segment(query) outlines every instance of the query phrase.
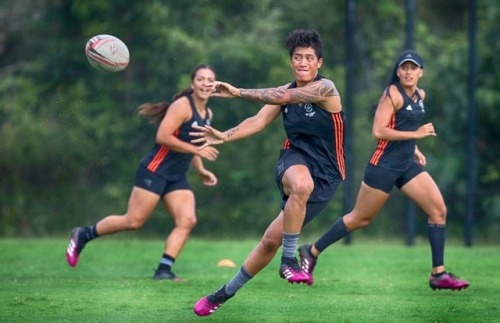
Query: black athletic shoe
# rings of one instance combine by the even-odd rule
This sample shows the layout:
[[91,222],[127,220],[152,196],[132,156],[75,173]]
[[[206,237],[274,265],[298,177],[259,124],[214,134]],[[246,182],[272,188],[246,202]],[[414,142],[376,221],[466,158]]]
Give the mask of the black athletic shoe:
[[162,269],[158,268],[155,272],[152,278],[155,280],[171,280],[175,282],[177,282],[181,281],[180,278],[176,277],[176,275],[172,272],[171,271],[166,269]]

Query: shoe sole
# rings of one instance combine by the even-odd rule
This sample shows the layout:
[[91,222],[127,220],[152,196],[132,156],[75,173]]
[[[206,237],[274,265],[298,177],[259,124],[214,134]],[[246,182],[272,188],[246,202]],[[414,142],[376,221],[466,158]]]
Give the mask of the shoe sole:
[[302,283],[307,284],[309,280],[309,276],[308,278],[295,280],[291,280],[280,274],[280,278],[287,280],[290,284],[294,284],[295,283],[299,284]]
[[460,291],[464,289],[464,290],[468,288],[470,286],[468,285],[465,286],[457,288],[447,288],[434,286],[430,286],[433,291],[440,290],[445,290]]

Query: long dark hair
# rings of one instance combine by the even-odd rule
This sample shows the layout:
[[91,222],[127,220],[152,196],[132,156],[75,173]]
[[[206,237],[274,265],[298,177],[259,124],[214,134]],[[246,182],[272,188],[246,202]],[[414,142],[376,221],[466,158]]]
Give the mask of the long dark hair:
[[[180,98],[187,95],[192,94],[193,90],[190,85],[188,87],[180,91],[173,95],[171,102],[145,103],[138,106],[138,115],[142,116],[147,117],[149,124],[159,125],[164,117],[171,103]],[[215,70],[210,66],[206,64],[197,65],[191,74],[191,82],[193,81],[197,73],[201,69],[208,69],[215,73]]]

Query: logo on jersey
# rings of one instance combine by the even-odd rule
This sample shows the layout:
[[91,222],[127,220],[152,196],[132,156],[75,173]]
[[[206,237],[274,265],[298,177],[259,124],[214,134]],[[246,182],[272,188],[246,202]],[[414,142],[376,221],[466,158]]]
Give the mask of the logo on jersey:
[[284,113],[287,114],[288,113],[288,109],[287,106],[284,110]]
[[312,117],[316,113],[313,108],[311,103],[306,103],[304,106],[305,111],[306,111],[305,115],[308,117]]
[[195,120],[196,121],[192,122],[191,126],[198,126],[198,122]]
[[411,105],[408,105],[406,108],[407,111],[412,111],[413,110]]
[[422,112],[426,112],[425,111],[423,100],[419,100],[419,102],[418,103],[422,110]]

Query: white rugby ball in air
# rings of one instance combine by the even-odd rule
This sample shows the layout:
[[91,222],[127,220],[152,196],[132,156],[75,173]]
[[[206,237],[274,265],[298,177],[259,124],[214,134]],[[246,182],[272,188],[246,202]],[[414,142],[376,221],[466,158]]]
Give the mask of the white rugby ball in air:
[[129,52],[127,47],[123,41],[114,36],[105,34],[97,35],[88,40],[85,49],[85,53],[90,65],[99,70],[110,72],[118,72],[123,70],[129,65]]

